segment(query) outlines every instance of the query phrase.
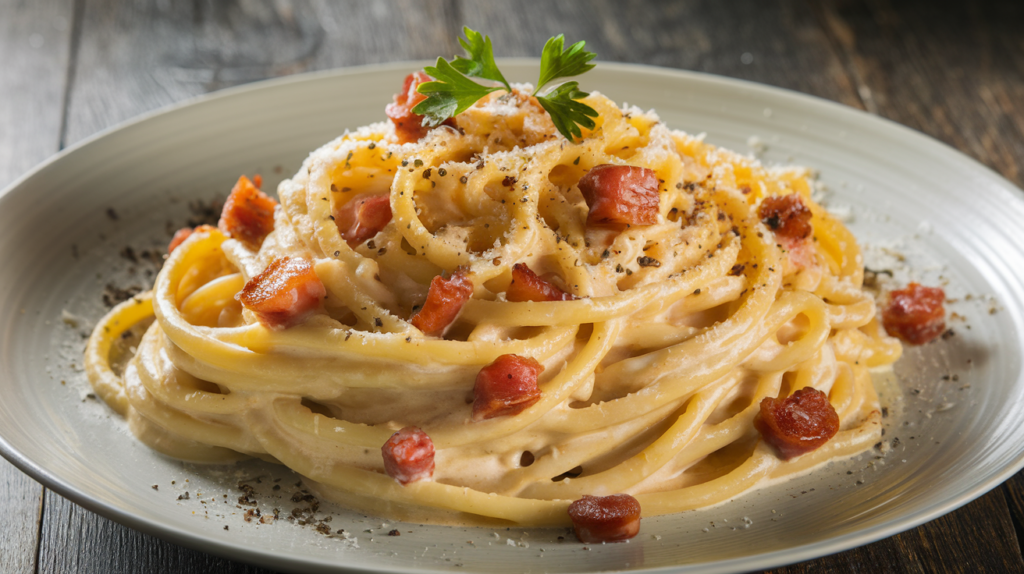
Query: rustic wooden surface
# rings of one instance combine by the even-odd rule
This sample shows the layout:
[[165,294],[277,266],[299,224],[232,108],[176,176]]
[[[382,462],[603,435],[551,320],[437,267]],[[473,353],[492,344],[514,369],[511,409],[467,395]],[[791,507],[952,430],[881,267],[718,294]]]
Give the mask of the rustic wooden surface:
[[[944,141],[1023,186],[1024,181],[1024,1],[1010,0],[984,2],[855,0],[769,2],[761,0],[663,2],[634,0],[473,2],[469,0],[347,2],[268,0],[174,2],[167,0],[0,0],[0,187],[4,187],[47,156],[94,133],[136,115],[202,93],[255,80],[313,70],[454,54],[456,34],[463,23],[490,33],[501,56],[537,56],[546,37],[564,32],[570,40],[585,39],[602,59],[690,69],[766,83],[827,98],[889,118]],[[116,524],[64,500],[0,459],[0,572],[177,573],[266,571],[176,546]],[[973,503],[928,524],[870,545],[773,572],[1024,572],[1020,543],[1024,521],[1024,476],[1018,475]]]

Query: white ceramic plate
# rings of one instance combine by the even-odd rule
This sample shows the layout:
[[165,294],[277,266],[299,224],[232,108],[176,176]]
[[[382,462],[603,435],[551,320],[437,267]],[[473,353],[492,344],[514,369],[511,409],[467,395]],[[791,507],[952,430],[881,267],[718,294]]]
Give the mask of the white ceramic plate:
[[[29,475],[90,510],[180,544],[273,568],[301,571],[532,571],[657,570],[718,572],[754,570],[821,556],[890,536],[959,507],[1000,483],[1024,465],[1024,377],[1021,363],[1024,326],[1024,251],[1019,222],[1024,220],[1024,195],[1004,179],[952,149],[899,125],[835,104],[778,89],[698,74],[635,66],[603,64],[583,78],[584,88],[658,112],[671,127],[708,134],[708,140],[741,151],[758,152],[766,163],[798,163],[818,169],[830,208],[853,218],[849,225],[868,246],[869,265],[889,267],[897,253],[909,260],[896,268],[896,278],[946,284],[955,336],[906,353],[896,369],[901,385],[883,390],[890,405],[886,438],[900,440],[885,456],[876,451],[823,468],[808,476],[707,510],[644,520],[640,535],[628,544],[584,547],[561,530],[498,530],[390,524],[323,505],[312,525],[286,519],[292,509],[310,505],[291,501],[297,476],[258,462],[230,468],[193,467],[159,456],[136,442],[109,409],[89,397],[80,357],[87,328],[104,312],[100,297],[106,284],[149,286],[151,267],[123,249],[163,251],[172,230],[186,222],[189,199],[223,198],[240,173],[262,172],[269,188],[296,169],[307,153],[346,129],[383,119],[383,107],[414,65],[400,64],[302,76],[229,90],[131,122],[64,151],[7,189],[0,197],[0,398],[0,452]],[[276,523],[245,522],[238,481],[251,485],[261,513],[281,512]],[[528,80],[537,72],[534,61],[509,61],[503,67],[514,80]],[[329,514],[331,518],[328,537],[313,528]],[[75,327],[62,320],[63,310],[82,318]]]

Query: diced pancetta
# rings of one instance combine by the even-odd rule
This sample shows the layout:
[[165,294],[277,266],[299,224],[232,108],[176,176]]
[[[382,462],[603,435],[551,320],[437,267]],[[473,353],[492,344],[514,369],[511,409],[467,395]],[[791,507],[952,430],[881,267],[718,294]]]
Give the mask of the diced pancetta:
[[537,402],[541,397],[541,392],[537,385],[538,375],[545,369],[534,359],[506,353],[479,371],[474,384],[473,420],[478,421],[501,416],[515,415]]
[[766,442],[773,446],[783,459],[787,460],[814,450],[824,445],[838,432],[840,424],[839,417],[825,392],[809,387],[805,387],[784,398],[765,397],[760,404],[760,411],[754,420],[754,425]]
[[385,443],[382,448],[382,454],[386,474],[404,485],[416,481],[430,479],[433,474],[435,467],[434,459],[435,449],[431,439],[425,432],[415,426],[408,426],[393,434]]
[[[274,211],[277,205],[276,201],[259,190],[256,185],[245,176],[241,176],[235,185],[225,203],[218,226],[224,233],[237,240],[251,250],[258,250],[266,237],[274,228]],[[261,181],[257,175],[257,180]]]
[[506,300],[511,302],[534,301],[566,301],[576,299],[573,295],[566,293],[554,285],[538,276],[526,264],[518,263],[513,266],[512,273],[512,281],[506,292]]
[[800,195],[795,193],[783,196],[769,196],[764,198],[759,209],[760,218],[773,232],[777,238],[796,239],[803,239],[810,236],[812,229],[811,223],[812,213],[803,201]]
[[280,257],[271,262],[265,270],[248,281],[236,298],[246,308],[252,311],[263,325],[272,329],[283,329],[301,323],[314,311],[319,307],[321,299],[326,295],[326,290],[308,260],[296,257]]
[[921,345],[934,339],[945,331],[944,291],[940,288],[928,287],[912,282],[906,288],[893,291],[889,294],[888,301],[883,310],[883,325],[887,333],[913,345]]
[[[412,112],[413,108],[422,101],[426,99],[426,96],[417,92],[417,88],[421,83],[433,81],[425,72],[417,71],[406,76],[401,92],[395,94],[393,102],[386,106],[385,113],[395,126],[395,131],[400,143],[417,142],[431,129],[423,124],[423,116]],[[450,118],[441,124],[455,127],[454,118]]]
[[568,511],[573,524],[575,534],[580,541],[586,543],[618,542],[633,538],[640,531],[641,509],[639,502],[627,493],[601,497],[586,495],[570,504]]
[[603,164],[594,167],[580,179],[578,186],[589,208],[587,221],[588,225],[622,224],[639,225],[651,225],[657,222],[659,211],[659,182],[654,170],[635,166]]
[[334,212],[335,221],[342,236],[351,247],[355,246],[373,237],[391,221],[392,215],[389,194],[362,194],[353,197],[339,209]]
[[426,300],[421,308],[410,320],[413,326],[426,334],[435,335],[441,335],[456,318],[464,305],[471,297],[473,292],[473,284],[463,273],[457,272],[447,279],[442,276],[436,276],[431,282]]

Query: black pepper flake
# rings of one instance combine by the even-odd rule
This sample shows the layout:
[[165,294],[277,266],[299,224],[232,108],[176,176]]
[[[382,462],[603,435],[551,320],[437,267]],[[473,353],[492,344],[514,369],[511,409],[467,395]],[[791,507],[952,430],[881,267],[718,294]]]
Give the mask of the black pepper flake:
[[394,529],[388,532],[388,536],[400,536],[400,531],[396,529]]
[[381,319],[377,317],[375,317],[374,320],[375,326],[379,328],[383,326],[383,323]]
[[351,188],[349,187],[344,187],[340,190],[344,193],[345,192],[351,191]]
[[160,487],[156,484],[155,484],[150,487],[154,490],[158,490],[159,488]]
[[367,248],[371,249],[375,249],[376,247],[375,243],[371,238],[366,244]]
[[187,491],[177,497],[177,500],[189,500],[190,498],[190,493]]
[[660,267],[661,263],[660,261],[651,257],[647,256],[642,256],[637,258],[638,264],[642,267]]
[[442,177],[446,176],[447,175],[447,171],[443,168],[439,168],[438,171],[438,175]]
[[468,177],[464,175],[465,176],[460,177],[460,183],[464,184],[468,183]]
[[376,143],[374,142],[370,142],[367,147],[372,150],[373,149],[375,149],[376,145]]
[[432,170],[433,169],[429,168],[425,170],[424,171],[422,175],[423,179],[429,179],[431,176]]
[[701,290],[702,289],[698,288],[692,293],[695,295],[699,295],[701,294]]
[[579,164],[581,157],[579,156],[574,160],[573,164],[575,165],[579,165]]
[[225,525],[224,528],[225,531],[229,530],[229,526],[227,525]]
[[502,181],[502,185],[506,187],[512,187],[517,181],[517,179],[511,176],[506,176]]
[[621,264],[617,264],[615,270],[617,273],[621,273],[624,272],[624,269],[622,265]]
[[604,258],[606,258],[610,256],[610,251],[609,249],[605,249],[602,253],[601,257]]
[[737,264],[733,266],[729,272],[729,276],[738,276],[742,274],[745,268],[745,264]]
[[415,159],[413,163],[414,167],[416,167],[417,168],[422,166],[423,165],[423,161],[420,159]]
[[633,274],[633,272],[632,270],[627,268],[625,271],[626,271],[627,276],[629,276]]
[[106,211],[106,214],[108,218],[115,221],[119,219],[119,217],[116,211],[112,208],[108,208]]
[[334,254],[335,258],[336,257],[340,256],[340,251],[335,251]]
[[335,221],[335,217],[332,215],[330,215],[328,216],[330,220]]

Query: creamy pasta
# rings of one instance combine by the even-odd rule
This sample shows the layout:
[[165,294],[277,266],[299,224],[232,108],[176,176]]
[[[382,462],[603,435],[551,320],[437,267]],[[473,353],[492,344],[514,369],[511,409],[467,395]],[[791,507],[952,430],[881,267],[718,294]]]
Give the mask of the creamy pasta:
[[[567,506],[584,495],[632,494],[648,517],[715,505],[771,481],[868,449],[881,439],[879,405],[868,370],[895,362],[902,348],[879,328],[874,300],[862,290],[863,265],[856,241],[846,228],[811,200],[807,169],[769,167],[665,126],[653,112],[621,107],[595,92],[584,100],[600,114],[576,143],[562,138],[536,100],[518,91],[494,93],[418,141],[401,143],[391,122],[376,123],[341,136],[310,154],[294,177],[281,183],[270,235],[254,243],[210,227],[196,231],[170,254],[151,291],[115,307],[97,326],[87,349],[87,372],[98,394],[127,420],[138,438],[161,453],[191,461],[222,463],[255,457],[289,466],[323,495],[362,512],[411,521],[475,524],[501,522],[535,526],[568,525]],[[786,460],[754,428],[762,399],[788,396],[807,386],[824,392],[839,418],[839,432],[818,449]],[[293,323],[277,324],[239,302],[239,295],[277,260],[303,261],[325,290]],[[580,182],[600,166],[632,166],[653,177],[653,203],[643,224],[593,219],[597,209]],[[475,417],[474,387],[481,371],[506,354],[536,361],[541,369],[529,405]],[[386,473],[381,448],[399,429],[420,428],[435,448],[430,478],[403,483]],[[414,326],[437,277],[465,280],[468,297],[455,319],[433,334]],[[790,196],[807,210],[811,233],[804,238],[781,238],[778,213],[765,215],[765,198]],[[155,316],[123,373],[110,365],[111,344],[128,329]],[[509,300],[517,264],[558,300]],[[385,224],[366,224],[364,204],[390,213]]]

